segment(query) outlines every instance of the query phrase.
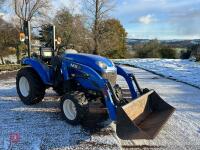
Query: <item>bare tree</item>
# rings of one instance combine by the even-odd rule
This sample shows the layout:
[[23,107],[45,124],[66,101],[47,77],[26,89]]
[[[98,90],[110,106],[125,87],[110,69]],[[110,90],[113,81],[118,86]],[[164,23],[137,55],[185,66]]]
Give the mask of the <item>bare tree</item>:
[[88,16],[92,21],[92,28],[94,44],[94,49],[93,54],[99,54],[99,47],[100,31],[101,30],[99,25],[102,20],[108,15],[109,11],[111,11],[114,7],[113,1],[109,0],[85,0],[85,8],[87,12]]
[[32,20],[33,17],[40,16],[45,16],[45,10],[46,10],[50,7],[49,0],[13,0],[13,7],[16,15],[19,17],[20,21],[20,25],[22,28],[23,21],[28,21]]

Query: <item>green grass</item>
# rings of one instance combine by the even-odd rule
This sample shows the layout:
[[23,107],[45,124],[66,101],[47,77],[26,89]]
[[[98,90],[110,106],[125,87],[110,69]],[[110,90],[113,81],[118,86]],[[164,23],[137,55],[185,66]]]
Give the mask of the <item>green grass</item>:
[[21,68],[21,65],[19,64],[10,64],[8,65],[0,65],[0,72],[3,71],[12,71],[17,70]]

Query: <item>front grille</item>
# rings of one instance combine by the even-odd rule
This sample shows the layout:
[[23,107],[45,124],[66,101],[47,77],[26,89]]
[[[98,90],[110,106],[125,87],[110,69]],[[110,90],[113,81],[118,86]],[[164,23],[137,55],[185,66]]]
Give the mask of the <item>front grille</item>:
[[115,72],[106,72],[108,73],[103,73],[102,77],[106,79],[108,79],[109,82],[113,85],[117,84],[116,83],[117,77],[117,73]]

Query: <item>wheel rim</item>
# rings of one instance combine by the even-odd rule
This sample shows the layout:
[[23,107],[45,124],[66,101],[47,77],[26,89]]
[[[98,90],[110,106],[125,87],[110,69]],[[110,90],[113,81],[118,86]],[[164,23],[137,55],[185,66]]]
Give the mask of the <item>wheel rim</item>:
[[77,113],[75,105],[71,100],[68,99],[64,101],[63,106],[63,110],[66,117],[70,120],[74,120],[76,117]]
[[20,93],[25,97],[27,97],[29,94],[30,88],[28,80],[27,81],[26,77],[22,76],[19,81],[19,85]]

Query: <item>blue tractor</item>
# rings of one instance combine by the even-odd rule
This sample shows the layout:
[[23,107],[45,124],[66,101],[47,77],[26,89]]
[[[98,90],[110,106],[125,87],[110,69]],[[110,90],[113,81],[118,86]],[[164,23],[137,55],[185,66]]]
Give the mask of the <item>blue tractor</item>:
[[[46,89],[52,87],[61,96],[60,105],[61,112],[67,123],[74,125],[80,124],[81,122],[90,111],[90,104],[97,101],[102,104],[101,108],[106,109],[110,120],[114,121],[116,125],[116,132],[119,138],[126,140],[133,139],[153,139],[174,111],[175,109],[164,101],[154,90],[142,89],[139,86],[133,74],[126,71],[120,66],[115,64],[110,60],[100,56],[88,54],[67,52],[56,56],[56,54],[53,47],[52,49],[46,48],[41,48],[39,57],[35,55],[27,57],[22,60],[22,68],[18,71],[16,79],[17,92],[22,102],[27,105],[32,105],[41,102],[44,97]],[[128,85],[131,96],[131,100],[124,99],[122,90],[118,84],[116,84],[117,75],[124,77]]]

